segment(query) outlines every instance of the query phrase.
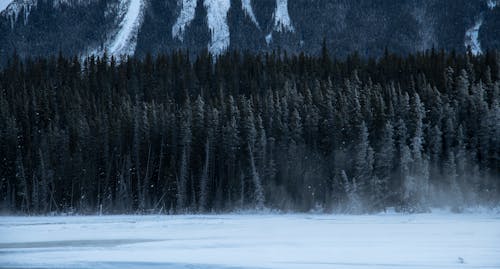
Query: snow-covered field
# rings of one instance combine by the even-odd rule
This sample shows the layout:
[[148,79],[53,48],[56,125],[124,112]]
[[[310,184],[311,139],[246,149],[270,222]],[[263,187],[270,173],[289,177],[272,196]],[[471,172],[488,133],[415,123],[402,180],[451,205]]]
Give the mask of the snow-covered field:
[[192,269],[241,268],[330,268],[441,268],[500,268],[500,214],[464,214],[434,213],[419,215],[385,214],[366,216],[320,215],[220,215],[198,216],[125,216],[61,217],[0,217],[0,268],[188,268]]

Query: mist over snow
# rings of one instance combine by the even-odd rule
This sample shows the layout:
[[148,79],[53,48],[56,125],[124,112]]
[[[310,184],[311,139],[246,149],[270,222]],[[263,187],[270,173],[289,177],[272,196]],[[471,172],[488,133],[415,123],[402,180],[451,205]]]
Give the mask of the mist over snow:
[[398,268],[499,268],[500,236],[500,220],[496,214],[455,214],[443,213],[415,215],[402,215],[390,213],[370,216],[320,215],[223,215],[201,216],[126,216],[84,217],[0,217],[0,267],[17,268],[160,268],[219,269],[223,268],[316,269],[342,268],[347,269]]

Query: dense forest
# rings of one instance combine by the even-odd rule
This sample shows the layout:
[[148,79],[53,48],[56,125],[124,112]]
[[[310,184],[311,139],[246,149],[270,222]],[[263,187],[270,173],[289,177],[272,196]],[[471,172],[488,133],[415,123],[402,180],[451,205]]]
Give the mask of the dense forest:
[[500,55],[493,51],[477,56],[433,50],[403,57],[387,52],[378,59],[364,59],[355,54],[341,60],[330,57],[326,46],[318,56],[290,55],[283,51],[266,54],[233,51],[214,59],[206,51],[194,58],[186,51],[176,51],[166,55],[116,59],[107,57],[86,59],[58,57],[22,59],[14,54],[0,72],[0,206],[3,212],[30,214],[65,213],[193,213],[272,209],[288,211],[316,211],[350,213],[373,213],[392,207],[407,212],[424,212],[434,206],[448,206],[458,211],[467,206],[498,204],[500,195]]

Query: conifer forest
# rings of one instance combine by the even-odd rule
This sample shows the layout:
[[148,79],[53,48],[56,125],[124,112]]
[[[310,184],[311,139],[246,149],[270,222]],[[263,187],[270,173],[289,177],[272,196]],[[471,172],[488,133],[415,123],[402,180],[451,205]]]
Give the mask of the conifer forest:
[[493,206],[500,202],[500,53],[491,50],[479,56],[434,50],[402,56],[387,52],[377,59],[365,58],[355,54],[336,60],[325,47],[319,55],[293,54],[278,50],[272,53],[233,51],[214,58],[207,52],[194,55],[186,51],[176,51],[162,55],[116,59],[108,56],[82,58],[62,56],[24,59],[14,54],[0,70],[0,211],[15,214],[75,213],[81,214],[156,213],[165,214],[227,212],[242,210],[267,210],[302,212],[377,213],[391,207],[402,212],[425,212],[435,206],[447,206],[458,212],[468,206],[480,205]]

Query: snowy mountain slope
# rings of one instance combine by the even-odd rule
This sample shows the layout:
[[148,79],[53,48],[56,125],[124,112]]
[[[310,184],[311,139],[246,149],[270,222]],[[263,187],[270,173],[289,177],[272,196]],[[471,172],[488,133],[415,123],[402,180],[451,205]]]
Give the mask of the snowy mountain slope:
[[276,7],[275,11],[273,15],[274,19],[274,30],[278,32],[294,32],[294,28],[288,11],[288,0],[276,0]]
[[[0,15],[6,17],[10,17],[11,20],[16,21],[22,11],[24,15],[24,20],[27,24],[32,9],[37,7],[39,0],[0,0]],[[100,0],[53,0],[48,2],[54,7],[58,7],[62,5],[77,6],[84,6],[88,4]]]
[[0,0],[0,13],[6,9],[8,5],[12,3],[14,1],[12,0]]
[[486,12],[490,12],[496,8],[498,3],[496,0],[488,0],[487,5],[489,10],[482,12],[475,21],[474,25],[468,29],[467,30],[465,36],[465,42],[464,44],[466,48],[470,47],[471,51],[474,55],[478,55],[483,53],[483,49],[481,47],[481,43],[479,40],[479,33],[483,24],[484,20],[484,17]]
[[118,59],[122,56],[127,55],[134,55],[136,48],[138,35],[143,21],[146,4],[144,0],[121,0],[118,4],[117,29],[115,29],[114,33],[107,36],[110,36],[102,47],[92,49],[83,53],[82,60],[91,55],[95,55],[102,56],[105,52],[109,55],[111,55]]
[[191,23],[195,16],[195,12],[197,5],[197,0],[182,0],[182,2],[178,2],[181,4],[181,9],[176,21],[172,28],[172,36],[175,38],[180,39],[178,40],[183,41],[184,37],[184,33],[187,26]]
[[123,13],[123,18],[119,25],[119,30],[112,40],[107,48],[110,54],[117,56],[122,55],[134,55],[137,42],[137,36],[139,32],[141,24],[142,24],[145,6],[144,0],[121,0],[120,5],[120,12]]
[[1,13],[4,16],[9,17],[12,23],[14,23],[18,18],[21,12],[24,12],[24,22],[28,24],[28,20],[31,9],[37,5],[37,1],[35,0],[13,0],[5,6],[5,7]]
[[218,55],[222,53],[229,47],[230,43],[230,36],[229,27],[227,23],[227,14],[231,6],[231,0],[205,0],[204,5],[207,10],[207,20],[211,35],[211,41],[208,47],[209,51],[214,55]]
[[[132,54],[142,56],[149,52],[158,53],[179,49],[188,49],[192,52],[208,49],[212,54],[217,55],[229,49],[240,49],[254,51],[269,51],[280,48],[293,52],[319,53],[324,38],[333,55],[344,56],[356,50],[367,56],[380,56],[386,48],[398,53],[408,53],[434,47],[464,51],[467,45],[479,52],[496,46],[494,29],[497,0],[468,1],[464,0],[451,1],[421,0],[402,2],[398,0],[389,0],[374,6],[371,0],[348,1],[340,0],[294,0],[255,1],[249,0],[45,0],[0,0],[0,58],[4,59],[15,50],[22,55],[55,54],[60,48],[63,53],[86,55],[93,53],[102,55],[106,50],[111,55]],[[449,12],[442,12],[445,7]]]
[[256,18],[252,5],[251,0],[241,0],[242,2],[242,8],[245,13],[260,30],[260,26]]
[[[288,0],[276,0],[276,5],[275,10],[273,14],[273,19],[274,23],[273,27],[273,31],[280,32],[294,32],[295,30],[292,24],[288,10]],[[273,34],[271,31],[265,38],[266,44],[269,46],[273,41]]]
[[495,9],[493,8],[497,7],[498,3],[498,0],[488,0],[487,3],[489,9]]
[[479,31],[483,23],[483,19],[484,18],[480,17],[471,28],[470,28],[466,31],[465,42],[465,47],[468,48],[470,47],[471,51],[474,55],[478,55],[483,53],[482,52],[481,45],[479,39]]

